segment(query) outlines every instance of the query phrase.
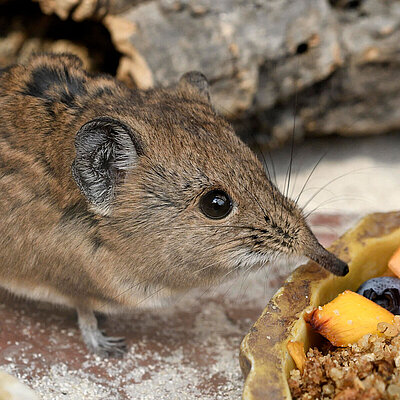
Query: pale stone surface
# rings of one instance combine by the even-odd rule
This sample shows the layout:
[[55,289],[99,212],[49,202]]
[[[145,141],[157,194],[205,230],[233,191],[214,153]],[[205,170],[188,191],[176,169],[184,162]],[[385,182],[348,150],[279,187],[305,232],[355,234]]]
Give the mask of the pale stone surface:
[[39,400],[39,397],[35,393],[35,392],[28,387],[13,376],[5,372],[0,370],[0,400]]

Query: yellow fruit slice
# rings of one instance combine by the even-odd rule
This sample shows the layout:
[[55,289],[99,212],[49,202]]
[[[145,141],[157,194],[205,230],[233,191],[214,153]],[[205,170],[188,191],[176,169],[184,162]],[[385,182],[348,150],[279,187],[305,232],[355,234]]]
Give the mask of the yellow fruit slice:
[[306,360],[306,357],[304,349],[304,345],[302,342],[296,341],[289,341],[287,344],[287,348],[290,355],[293,359],[297,368],[299,369],[301,373],[303,373]]
[[392,324],[395,316],[390,312],[363,296],[351,291],[347,290],[340,294],[333,300],[322,307],[319,307],[305,316],[305,320],[311,325],[313,329],[329,340],[334,346],[344,347],[353,344],[366,334],[378,334],[379,331],[377,327],[378,323],[384,322]]

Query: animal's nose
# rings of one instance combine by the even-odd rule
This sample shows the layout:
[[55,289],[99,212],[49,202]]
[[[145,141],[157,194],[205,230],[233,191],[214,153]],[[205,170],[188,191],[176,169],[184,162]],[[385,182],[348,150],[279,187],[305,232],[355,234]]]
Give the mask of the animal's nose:
[[325,249],[317,240],[314,235],[311,234],[311,239],[305,251],[304,250],[304,255],[308,257],[332,273],[338,276],[345,276],[349,271],[348,264],[341,260],[332,253]]
[[319,244],[319,248],[313,251],[306,255],[312,260],[316,262],[324,268],[338,276],[345,276],[349,272],[349,268],[347,264],[328,251]]

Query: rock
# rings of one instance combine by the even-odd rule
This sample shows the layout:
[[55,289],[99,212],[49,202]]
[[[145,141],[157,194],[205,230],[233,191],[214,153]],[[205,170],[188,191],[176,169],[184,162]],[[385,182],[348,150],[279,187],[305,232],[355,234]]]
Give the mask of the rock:
[[[249,134],[257,133],[259,142],[273,146],[283,143],[292,135],[296,110],[296,139],[308,135],[326,135],[330,134],[353,135],[377,134],[400,128],[400,82],[398,78],[400,70],[400,3],[386,0],[218,0],[37,0],[43,12],[78,21],[90,18],[101,21],[110,33],[113,44],[121,55],[116,73],[117,77],[132,87],[149,88],[155,85],[168,85],[176,82],[182,74],[190,70],[201,70],[212,83],[212,97],[216,108]],[[9,51],[23,40],[16,34],[9,37],[0,47]]]
[[273,2],[233,0],[155,0],[141,2],[122,12],[109,14],[104,21],[118,50],[126,56],[122,58],[118,76],[129,84],[143,88],[161,84],[168,85],[176,81],[179,76],[189,70],[199,70],[206,74],[212,84],[213,99],[217,109],[234,120],[251,119],[256,130],[269,133],[273,145],[282,143],[292,135],[296,100],[296,135],[300,137],[308,134],[319,135],[336,133],[344,135],[373,134],[400,128],[399,54],[400,46],[400,4],[383,0],[334,1],[318,0],[277,0]]
[[10,375],[3,371],[0,371],[0,400],[39,400],[39,397],[34,391],[24,384],[18,381],[18,379]]
[[102,23],[93,21],[86,21],[82,24],[69,20],[63,21],[54,15],[44,15],[39,6],[35,3],[24,2],[24,7],[11,0],[7,0],[4,4],[0,3],[0,68],[19,62],[27,62],[33,53],[44,52],[53,52],[57,53],[68,52],[78,55],[82,60],[87,70],[95,72],[108,72],[115,73],[119,62],[119,56],[111,42],[109,33]]
[[39,3],[43,13],[48,15],[55,14],[61,19],[64,20],[70,17],[74,20],[79,22],[89,18],[100,18],[109,13],[117,13],[122,11],[139,3],[141,0],[64,0],[32,0]]

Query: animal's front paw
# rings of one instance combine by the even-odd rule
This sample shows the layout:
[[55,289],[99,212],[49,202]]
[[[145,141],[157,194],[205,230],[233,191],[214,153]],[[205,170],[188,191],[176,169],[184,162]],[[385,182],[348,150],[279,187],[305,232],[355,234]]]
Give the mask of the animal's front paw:
[[103,332],[97,329],[89,331],[82,332],[84,342],[89,350],[94,353],[102,357],[122,357],[127,350],[127,346],[124,337],[110,337],[106,336]]
[[79,326],[82,334],[83,339],[88,349],[92,352],[102,357],[121,357],[126,352],[127,346],[123,337],[109,337],[104,334],[104,332],[99,330],[97,320],[92,310],[84,307],[78,307],[77,309]]

